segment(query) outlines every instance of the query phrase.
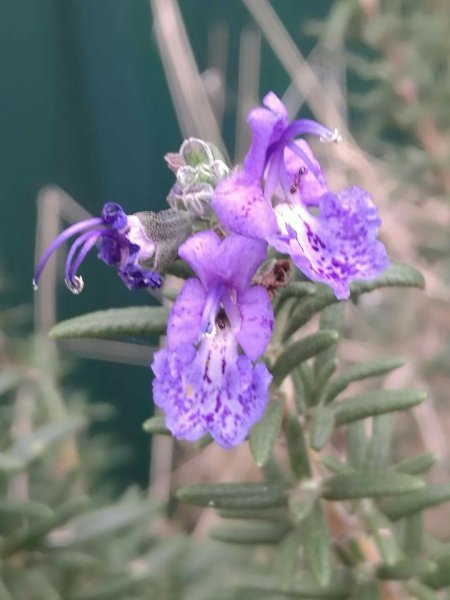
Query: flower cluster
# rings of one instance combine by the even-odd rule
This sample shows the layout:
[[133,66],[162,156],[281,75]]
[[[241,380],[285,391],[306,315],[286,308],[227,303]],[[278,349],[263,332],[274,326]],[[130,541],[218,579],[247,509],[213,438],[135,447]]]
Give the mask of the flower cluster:
[[[128,216],[118,204],[106,203],[101,217],[77,223],[62,233],[44,255],[36,270],[35,283],[53,251],[73,235],[79,235],[69,251],[66,267],[66,284],[77,294],[83,282],[76,272],[90,249],[97,245],[99,258],[116,270],[129,289],[160,286],[162,282],[158,272],[178,257],[187,263],[196,276],[186,280],[170,312],[166,346],[155,354],[152,367],[154,373],[153,390],[155,404],[165,412],[166,425],[176,438],[195,442],[208,433],[221,447],[230,448],[242,442],[251,428],[262,416],[268,403],[271,375],[264,362],[259,362],[271,338],[274,319],[271,300],[279,285],[285,285],[290,268],[285,258],[281,261],[278,275],[268,273],[274,261],[267,261],[268,244],[281,255],[288,256],[306,277],[330,286],[338,299],[348,299],[352,280],[375,278],[388,264],[386,250],[377,237],[380,223],[376,208],[366,190],[354,186],[336,194],[330,190],[320,165],[303,136],[316,136],[323,142],[338,142],[340,134],[308,119],[289,121],[286,108],[272,91],[264,98],[263,105],[250,111],[248,122],[252,132],[252,142],[242,165],[231,172],[212,146],[194,138],[186,139],[178,153],[166,155],[166,160],[178,179],[167,197],[171,209],[159,213],[143,212]],[[193,226],[201,230],[191,236]]]

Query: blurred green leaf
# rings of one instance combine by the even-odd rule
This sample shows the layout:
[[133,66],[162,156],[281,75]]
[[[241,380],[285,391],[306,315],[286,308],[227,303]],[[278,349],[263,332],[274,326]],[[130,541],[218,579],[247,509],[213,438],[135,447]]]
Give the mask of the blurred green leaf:
[[303,428],[297,416],[293,415],[288,415],[286,423],[286,432],[288,447],[288,452],[290,464],[293,472],[298,479],[309,479],[311,476],[311,471],[309,462],[308,451],[304,438]]
[[307,336],[300,340],[291,344],[285,348],[274,364],[271,370],[274,378],[273,383],[278,387],[289,373],[303,362],[314,356],[327,348],[336,342],[338,338],[338,334],[333,330],[324,330]]
[[349,424],[347,427],[347,449],[346,447],[348,464],[356,470],[364,470],[366,461],[367,451],[367,440],[363,421],[359,420]]
[[441,503],[450,500],[450,484],[440,483],[435,484],[430,484],[425,488],[414,491],[399,498],[386,500],[381,505],[383,512],[393,521],[403,518]]
[[401,550],[397,541],[396,534],[392,527],[392,525],[385,515],[371,502],[369,506],[363,507],[362,513],[363,521],[369,533],[373,536],[379,552],[382,559],[386,565],[391,565],[397,563],[401,557]]
[[335,473],[351,472],[353,470],[352,467],[340,460],[338,457],[330,455],[320,455],[320,461],[326,468]]
[[338,575],[333,575],[333,583],[326,587],[318,585],[313,579],[306,574],[302,575],[300,583],[295,582],[286,590],[280,588],[273,577],[260,574],[253,577],[248,576],[242,582],[237,581],[237,585],[244,593],[244,598],[249,598],[247,591],[255,591],[259,594],[254,598],[265,598],[272,600],[276,598],[300,598],[306,600],[322,599],[331,600],[348,600],[350,593],[349,585],[345,577],[341,577]]
[[425,486],[424,482],[419,478],[406,474],[389,471],[372,471],[368,472],[364,471],[338,474],[322,481],[322,497],[331,500],[343,500],[355,498],[374,497],[380,497],[392,495],[402,495],[403,497],[394,499],[399,503],[405,498],[407,493],[419,490]]
[[303,534],[303,546],[310,569],[317,581],[321,586],[325,586],[329,584],[332,572],[331,551],[330,547],[331,543],[326,520],[320,501],[318,501],[312,510],[301,523],[301,530]]
[[272,398],[267,407],[264,415],[261,420],[254,425],[249,435],[250,446],[252,455],[257,465],[261,467],[266,464],[270,457],[280,431],[283,413],[284,403],[284,395],[278,395]]
[[17,516],[31,518],[48,518],[55,514],[53,510],[45,504],[35,501],[19,502],[16,500],[4,498],[0,500],[0,518],[10,518],[13,516]]
[[[425,282],[423,277],[415,268],[402,264],[392,264],[383,273],[380,277],[370,281],[357,281],[350,284],[351,299],[355,300],[362,294],[384,287],[413,287],[424,288]],[[291,317],[289,324],[285,332],[285,340],[309,320],[313,315],[330,305],[338,302],[332,290],[324,285],[319,285],[316,294],[299,302]]]
[[280,485],[264,483],[225,483],[221,484],[191,485],[182,488],[177,491],[177,495],[178,499],[189,504],[219,508],[239,509],[250,508],[268,508],[286,505],[287,499],[285,487]]
[[419,390],[378,390],[376,391],[369,391],[363,394],[351,397],[345,399],[334,408],[336,425],[343,425],[365,418],[399,410],[406,410],[422,402],[426,399],[426,394]]
[[145,500],[137,503],[125,502],[118,505],[109,506],[86,513],[71,521],[63,538],[53,540],[49,540],[49,546],[60,548],[71,547],[101,540],[105,536],[111,535],[135,524],[140,523],[148,525],[155,517],[161,513],[161,506],[149,500]]
[[260,544],[278,544],[287,531],[286,525],[279,523],[262,521],[258,523],[249,523],[245,525],[237,526],[229,526],[225,527],[221,526],[213,527],[208,532],[210,537],[215,540],[229,543],[249,545]]
[[8,537],[4,542],[0,550],[0,556],[7,557],[15,553],[25,549],[32,550],[44,540],[50,532],[62,525],[81,512],[87,507],[88,501],[86,497],[79,497],[68,500],[63,507],[47,518],[43,518],[25,530],[20,530]]
[[368,470],[386,468],[389,462],[391,451],[392,437],[393,417],[391,412],[373,417],[372,430],[372,434],[370,438],[367,442],[367,449],[365,465]]
[[86,420],[81,417],[72,417],[64,420],[51,422],[37,429],[30,434],[22,437],[15,442],[9,449],[9,454],[18,460],[27,464],[39,458],[56,444],[60,443],[73,434],[87,425]]
[[302,533],[300,528],[296,528],[288,533],[281,542],[278,547],[275,559],[275,572],[278,583],[283,590],[288,589],[291,583],[296,570],[300,563],[300,557],[301,539]]
[[380,564],[377,568],[377,575],[380,579],[387,580],[405,580],[418,577],[417,578],[432,574],[437,571],[437,565],[429,560],[421,558],[405,558],[392,565]]
[[4,453],[0,453],[0,477],[10,476],[26,468],[26,463],[13,455]]
[[366,379],[384,374],[399,368],[405,364],[404,358],[400,357],[392,357],[392,358],[376,360],[353,365],[344,372],[331,381],[326,387],[323,393],[323,398],[325,403],[331,402],[335,397],[349,386],[352,382]]
[[333,431],[335,420],[334,411],[326,407],[321,407],[319,406],[312,410],[312,417],[310,429],[310,446],[317,451],[321,451],[328,441]]
[[50,336],[56,339],[60,339],[84,337],[98,337],[103,338],[133,335],[161,335],[165,333],[168,319],[168,309],[164,307],[150,307],[131,307],[93,312],[60,322],[51,329]]
[[418,475],[423,473],[430,469],[436,462],[436,455],[430,452],[426,452],[418,455],[414,457],[404,460],[392,466],[397,471],[407,473],[414,475]]
[[148,419],[143,423],[142,427],[144,431],[151,434],[155,434],[166,435],[170,436],[171,434],[165,425],[165,418],[161,415],[157,415]]

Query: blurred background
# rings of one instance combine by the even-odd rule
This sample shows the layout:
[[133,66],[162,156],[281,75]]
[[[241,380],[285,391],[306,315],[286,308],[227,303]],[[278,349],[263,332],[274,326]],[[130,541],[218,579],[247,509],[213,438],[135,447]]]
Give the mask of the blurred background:
[[[351,323],[341,349],[342,361],[382,356],[385,352],[406,354],[409,362],[393,384],[414,383],[430,391],[430,402],[400,424],[399,449],[412,443],[437,452],[447,468],[449,423],[446,396],[449,382],[450,178],[449,126],[450,72],[448,64],[450,7],[448,1],[358,0],[295,2],[256,0],[209,2],[202,0],[95,0],[23,0],[2,5],[0,21],[0,55],[2,90],[0,97],[0,235],[1,309],[21,308],[3,319],[5,331],[31,332],[33,293],[31,285],[36,235],[40,245],[59,228],[84,215],[71,198],[91,214],[98,214],[105,201],[117,201],[129,212],[162,209],[174,177],[164,164],[164,153],[178,149],[184,136],[201,136],[226,149],[232,161],[242,159],[249,140],[244,116],[270,88],[283,97],[293,115],[311,116],[341,129],[345,142],[337,149],[320,148],[333,187],[359,183],[371,190],[383,218],[382,236],[393,258],[411,263],[425,272],[428,293],[410,292],[374,293],[357,310],[348,306]],[[148,440],[140,425],[152,411],[149,364],[153,350],[136,339],[140,346],[83,343],[62,347],[64,361],[64,386],[69,392],[81,386],[92,403],[109,403],[117,409],[117,417],[109,427],[120,442],[131,447],[135,456],[115,474],[120,483],[146,482],[148,475]],[[45,330],[54,321],[97,309],[152,303],[146,292],[130,294],[113,272],[91,257],[82,267],[86,286],[82,296],[72,296],[65,288],[62,275],[43,283],[45,300],[38,308],[38,325]],[[62,189],[48,192],[37,223],[37,195],[49,183]],[[401,433],[415,431],[415,441]],[[58,258],[60,275],[64,256]]]

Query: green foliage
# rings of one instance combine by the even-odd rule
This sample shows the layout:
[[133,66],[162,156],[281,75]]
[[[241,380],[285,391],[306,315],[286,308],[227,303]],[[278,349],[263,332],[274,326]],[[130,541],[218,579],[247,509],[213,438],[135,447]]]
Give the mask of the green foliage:
[[77,338],[84,337],[96,337],[105,338],[129,335],[139,335],[144,336],[164,334],[167,324],[168,310],[163,307],[146,307],[132,307],[117,309],[110,309],[102,311],[98,311],[63,321],[52,328],[50,335],[55,339]]

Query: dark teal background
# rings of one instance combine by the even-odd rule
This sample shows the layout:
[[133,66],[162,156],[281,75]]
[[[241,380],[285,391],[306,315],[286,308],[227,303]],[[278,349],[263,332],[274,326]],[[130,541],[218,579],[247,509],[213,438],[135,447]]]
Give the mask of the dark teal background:
[[[35,200],[39,188],[49,183],[57,184],[93,213],[98,213],[105,201],[114,200],[122,204],[127,212],[162,209],[173,178],[163,160],[164,153],[178,149],[181,139],[152,31],[152,18],[147,0],[16,0],[2,4],[0,16],[0,267],[11,283],[1,303],[11,305],[33,301],[31,285],[36,215]],[[141,422],[151,413],[150,373],[147,369],[108,364],[97,361],[81,361],[66,385],[84,387],[93,400],[111,401],[118,409],[117,435],[134,446],[135,458],[122,479],[145,481],[147,474],[147,438],[141,431]],[[251,23],[251,18],[239,0],[185,0],[180,3],[200,69],[205,69],[208,28],[219,19],[228,24],[230,34],[227,82],[227,103],[224,124],[225,142],[233,149],[234,105],[237,81],[239,38],[242,28]],[[58,318],[64,318],[90,310],[149,302],[145,292],[131,294],[122,285],[113,271],[98,263],[93,256],[82,266],[86,289],[80,297],[70,296],[61,281]],[[277,0],[273,4],[304,53],[312,47],[313,41],[301,34],[306,19],[325,17],[330,0],[307,2]],[[281,94],[288,85],[288,78],[269,48],[263,45],[260,93],[271,89]]]

